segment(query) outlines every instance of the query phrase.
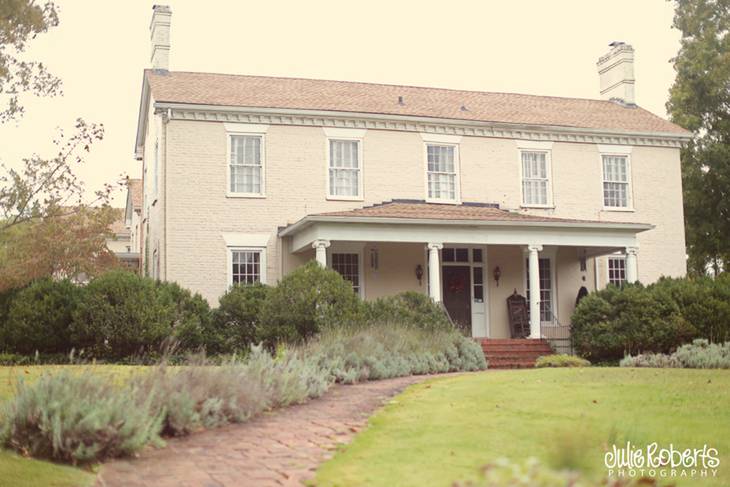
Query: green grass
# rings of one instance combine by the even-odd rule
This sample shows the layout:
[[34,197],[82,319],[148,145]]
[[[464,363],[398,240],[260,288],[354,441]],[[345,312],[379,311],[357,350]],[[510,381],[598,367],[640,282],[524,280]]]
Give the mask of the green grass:
[[[25,458],[9,451],[0,449],[0,487],[83,487],[93,485],[96,476],[89,471],[45,461]],[[19,376],[28,381],[32,381],[38,378],[43,372],[51,372],[58,369],[71,367],[81,372],[87,369],[83,366],[0,366],[0,402],[10,398],[14,392],[14,386]],[[95,373],[110,374],[122,380],[134,371],[134,367],[125,366],[95,365],[93,369]]]
[[453,481],[474,478],[479,467],[502,456],[519,462],[533,455],[554,468],[571,467],[595,478],[605,475],[603,456],[606,445],[632,443],[642,445],[656,441],[664,447],[671,443],[682,449],[706,444],[718,449],[721,459],[717,480],[678,481],[679,485],[729,485],[730,478],[730,371],[720,370],[587,368],[577,369],[542,369],[519,371],[493,371],[436,379],[412,387],[392,401],[370,420],[370,426],[320,468],[314,483],[317,487],[349,486],[449,486]]

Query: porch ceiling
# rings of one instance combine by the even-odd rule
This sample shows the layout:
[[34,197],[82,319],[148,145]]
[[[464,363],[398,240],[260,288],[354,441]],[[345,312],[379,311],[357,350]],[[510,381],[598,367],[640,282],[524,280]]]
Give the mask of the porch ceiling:
[[492,205],[478,205],[472,204],[450,205],[415,202],[395,201],[379,205],[348,211],[310,215],[280,230],[279,236],[292,238],[292,251],[300,251],[316,240],[425,243],[430,242],[484,245],[557,245],[591,247],[637,247],[636,234],[652,229],[653,225],[638,223],[579,220],[528,215],[500,209]]

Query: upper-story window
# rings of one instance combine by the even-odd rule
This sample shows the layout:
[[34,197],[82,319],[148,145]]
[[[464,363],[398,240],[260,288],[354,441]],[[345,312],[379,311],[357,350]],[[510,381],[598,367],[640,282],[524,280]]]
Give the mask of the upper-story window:
[[159,139],[156,139],[154,149],[154,158],[153,189],[153,194],[156,199],[158,192],[159,166]]
[[603,203],[605,208],[612,209],[630,209],[632,205],[631,199],[630,176],[630,164],[628,155],[606,154],[602,154],[603,192]]
[[526,150],[520,151],[521,157],[522,191],[522,206],[537,206],[542,207],[551,205],[552,194],[550,180],[550,157],[548,151]]
[[358,199],[362,197],[361,156],[361,144],[359,140],[329,139],[328,186],[328,197],[335,199]]
[[263,178],[264,174],[263,147],[263,136],[256,135],[229,134],[230,154],[229,168],[230,172],[229,185],[229,193],[241,195],[263,195]]
[[428,199],[432,201],[451,202],[457,202],[459,198],[458,177],[458,149],[456,145],[436,144],[426,144],[427,162],[427,191]]

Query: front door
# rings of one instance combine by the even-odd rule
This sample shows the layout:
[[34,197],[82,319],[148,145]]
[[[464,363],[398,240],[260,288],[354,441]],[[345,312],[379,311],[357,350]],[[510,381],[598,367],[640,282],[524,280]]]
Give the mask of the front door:
[[471,291],[470,266],[450,266],[443,266],[443,302],[452,319],[465,334],[471,336]]

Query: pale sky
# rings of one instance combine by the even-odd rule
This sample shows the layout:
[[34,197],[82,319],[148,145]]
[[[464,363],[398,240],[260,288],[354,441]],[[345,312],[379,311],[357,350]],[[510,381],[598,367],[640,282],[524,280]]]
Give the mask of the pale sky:
[[[679,50],[679,32],[671,28],[674,4],[663,0],[550,0],[471,1],[391,0],[344,1],[296,0],[283,1],[173,0],[166,2],[172,7],[171,70],[301,77],[586,98],[599,98],[596,59],[609,50],[608,43],[619,39],[635,47],[636,100],[639,105],[666,118],[665,104],[675,73],[669,61]],[[47,156],[56,127],[71,128],[76,117],[105,124],[106,138],[94,146],[84,167],[78,171],[91,190],[122,175],[141,177],[141,162],[134,159],[133,150],[143,68],[149,67],[149,25],[154,1],[54,0],[60,8],[60,26],[32,41],[26,58],[44,62],[64,83],[64,96],[55,99],[23,97],[27,115],[17,123],[0,125],[0,161],[10,165],[35,151]],[[121,191],[115,199],[116,206],[124,205]]]

